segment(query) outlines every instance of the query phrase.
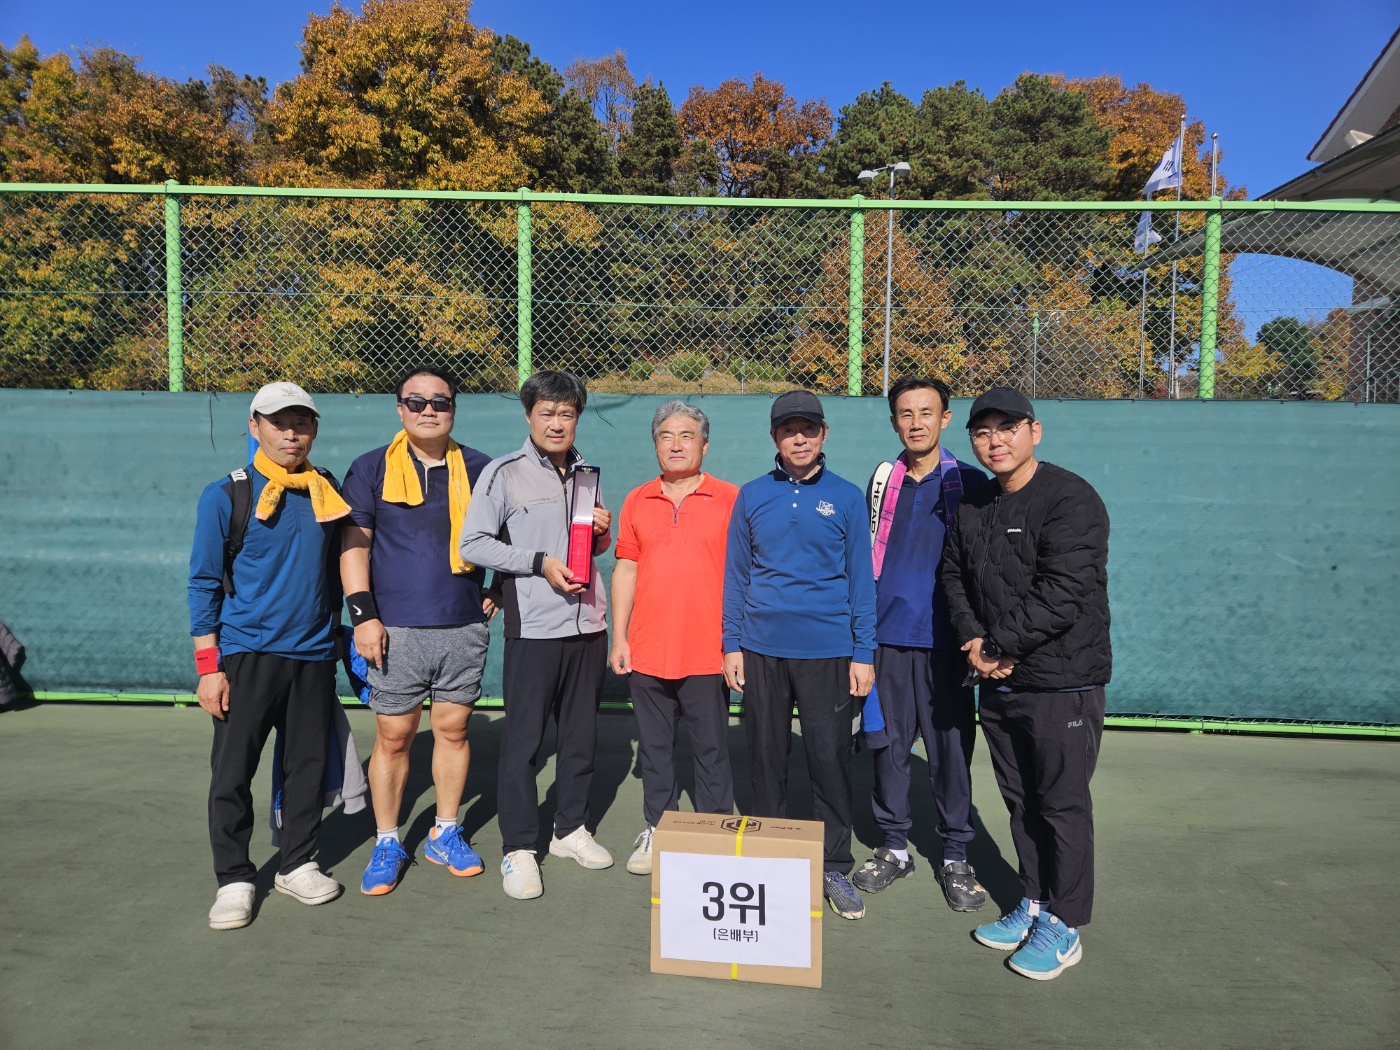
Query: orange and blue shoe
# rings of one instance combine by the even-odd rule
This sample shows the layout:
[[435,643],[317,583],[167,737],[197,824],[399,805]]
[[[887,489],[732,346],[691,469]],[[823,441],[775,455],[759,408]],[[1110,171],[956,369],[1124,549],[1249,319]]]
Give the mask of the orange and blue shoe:
[[378,841],[363,875],[361,886],[362,893],[369,895],[384,895],[395,889],[410,862],[410,857],[397,840],[390,838],[383,838]]
[[472,876],[480,873],[485,869],[482,860],[470,846],[459,825],[454,825],[444,831],[434,827],[430,832],[428,841],[424,845],[424,856],[429,862],[446,866],[451,873],[458,876]]

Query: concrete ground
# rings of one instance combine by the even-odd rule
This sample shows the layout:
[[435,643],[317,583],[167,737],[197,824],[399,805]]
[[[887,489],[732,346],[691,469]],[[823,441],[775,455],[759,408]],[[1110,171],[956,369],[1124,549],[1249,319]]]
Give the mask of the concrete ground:
[[[254,838],[260,901],[252,927],[218,934],[205,926],[214,891],[205,826],[209,722],[197,709],[45,705],[0,716],[0,1048],[31,1048],[507,1046],[591,1048],[1062,1047],[1396,1047],[1400,1028],[1394,874],[1400,867],[1400,747],[1384,742],[1109,732],[1096,779],[1099,896],[1082,963],[1051,983],[1028,982],[968,936],[977,919],[947,910],[931,874],[933,812],[916,758],[916,875],[869,899],[864,921],[824,918],[825,987],[812,990],[652,975],[649,971],[649,880],[629,875],[622,864],[642,823],[630,716],[602,715],[593,805],[598,837],[619,859],[615,868],[597,872],[545,857],[543,898],[519,903],[501,893],[493,785],[501,715],[477,716],[465,822],[488,871],[466,880],[421,861],[392,895],[367,899],[355,889],[371,848],[372,817],[329,814],[322,828],[322,861],[351,891],[332,904],[310,909],[270,890],[275,864],[262,819]],[[993,898],[985,917],[1020,897],[1004,812],[980,743],[974,771],[979,835],[972,859]],[[433,813],[426,731],[415,748],[407,844],[418,851]],[[856,757],[858,862],[876,841],[869,813],[870,756]],[[741,808],[747,796],[742,727],[731,728]],[[370,715],[351,712],[363,758],[373,742]],[[808,796],[799,788],[794,816],[807,815]],[[795,786],[803,783],[800,746],[794,750]]]

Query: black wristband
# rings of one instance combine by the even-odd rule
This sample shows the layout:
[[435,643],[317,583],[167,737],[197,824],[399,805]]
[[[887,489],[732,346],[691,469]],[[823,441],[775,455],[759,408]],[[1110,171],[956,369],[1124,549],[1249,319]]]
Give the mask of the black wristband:
[[349,612],[352,626],[357,626],[370,620],[380,619],[380,614],[371,591],[360,591],[346,596],[346,602]]
[[546,557],[546,552],[540,551],[535,554],[532,566],[532,574],[535,576],[543,576],[543,564]]

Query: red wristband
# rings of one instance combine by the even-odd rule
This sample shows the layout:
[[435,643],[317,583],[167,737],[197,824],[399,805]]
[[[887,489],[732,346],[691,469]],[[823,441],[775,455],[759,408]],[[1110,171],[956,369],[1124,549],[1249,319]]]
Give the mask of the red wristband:
[[216,673],[222,670],[221,654],[218,646],[211,646],[201,649],[195,650],[194,655],[197,673],[201,675]]

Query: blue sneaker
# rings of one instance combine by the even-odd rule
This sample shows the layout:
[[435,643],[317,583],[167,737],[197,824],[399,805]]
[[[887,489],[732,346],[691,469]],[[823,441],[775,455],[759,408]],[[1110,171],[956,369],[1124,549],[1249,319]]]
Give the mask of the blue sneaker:
[[1029,935],[1035,920],[1029,913],[1030,899],[1023,898],[1013,910],[995,921],[981,925],[974,930],[974,938],[985,946],[1002,951],[1009,951],[1020,947]]
[[850,881],[845,873],[837,871],[826,871],[823,875],[823,888],[824,896],[832,909],[842,918],[854,920],[862,918],[866,912],[863,900]]
[[362,893],[369,895],[384,895],[394,890],[410,862],[410,858],[400,843],[395,840],[386,838],[378,841],[363,875],[361,886]]
[[1068,967],[1076,964],[1083,958],[1079,932],[1066,927],[1060,919],[1053,915],[1042,914],[1037,920],[1028,941],[1007,961],[1010,968],[1026,977],[1036,980],[1051,980]]
[[438,829],[434,827],[424,845],[424,856],[430,862],[447,867],[452,874],[459,876],[470,876],[479,874],[485,869],[482,860],[471,848],[459,825],[454,825],[439,834]]

